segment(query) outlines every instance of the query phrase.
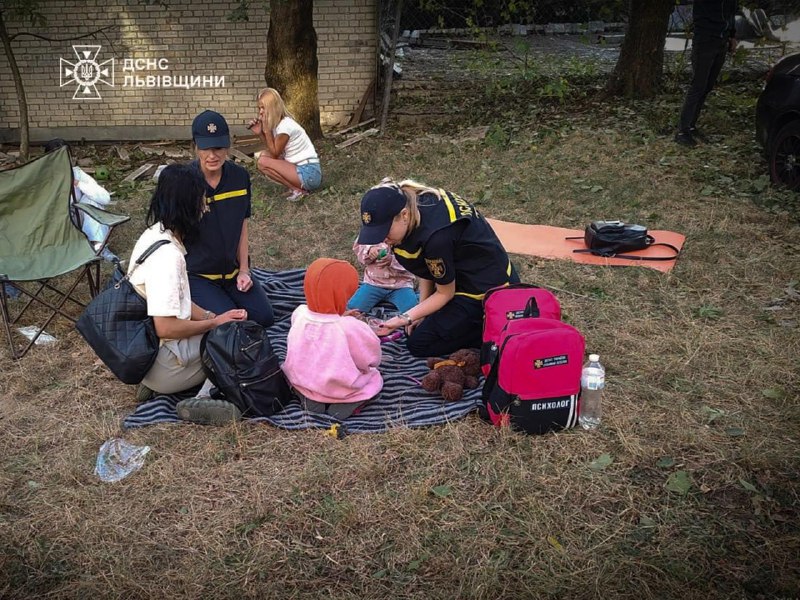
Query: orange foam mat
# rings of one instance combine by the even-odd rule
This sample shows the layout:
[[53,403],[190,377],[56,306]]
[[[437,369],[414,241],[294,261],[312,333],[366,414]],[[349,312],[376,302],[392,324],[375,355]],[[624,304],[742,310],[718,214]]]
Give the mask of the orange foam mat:
[[[542,225],[514,223],[492,219],[487,219],[508,253],[556,259],[565,259],[580,263],[615,266],[639,266],[651,268],[663,272],[669,272],[674,266],[677,260],[659,261],[630,260],[621,258],[607,258],[586,253],[572,253],[576,249],[585,248],[583,241],[584,230],[571,229]],[[647,233],[653,236],[656,242],[668,243],[681,250],[685,240],[685,235],[663,230],[652,230]],[[629,254],[647,257],[659,257],[670,256],[675,253],[670,249],[662,246],[655,246]],[[567,240],[566,237],[581,237],[575,240]]]

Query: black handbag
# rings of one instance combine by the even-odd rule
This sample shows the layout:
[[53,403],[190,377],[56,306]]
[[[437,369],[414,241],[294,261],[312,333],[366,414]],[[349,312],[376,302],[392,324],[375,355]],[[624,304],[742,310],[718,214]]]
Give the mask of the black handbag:
[[[649,235],[646,227],[634,224],[627,224],[620,221],[593,221],[587,226],[583,237],[569,237],[565,239],[583,239],[585,244],[586,248],[573,250],[573,253],[590,253],[597,256],[622,258],[632,260],[664,261],[677,259],[681,251],[671,244],[655,242],[653,236]],[[652,246],[665,246],[674,251],[674,255],[665,257],[653,257],[634,255],[625,255],[625,253],[644,249]]]
[[152,317],[148,316],[146,299],[137,293],[129,280],[130,275],[158,248],[171,242],[167,240],[159,240],[151,245],[136,261],[129,273],[125,274],[117,267],[114,278],[107,288],[97,295],[88,305],[76,323],[76,328],[101,360],[123,383],[130,384],[140,383],[155,361],[159,349],[160,341],[156,333]]

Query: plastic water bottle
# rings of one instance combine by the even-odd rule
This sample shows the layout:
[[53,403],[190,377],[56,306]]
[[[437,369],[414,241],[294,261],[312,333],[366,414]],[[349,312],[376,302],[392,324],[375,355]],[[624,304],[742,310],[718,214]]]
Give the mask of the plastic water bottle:
[[596,429],[599,425],[601,420],[601,399],[605,383],[605,370],[600,361],[599,354],[589,354],[589,360],[583,368],[581,376],[581,400],[579,422],[582,428],[586,430]]

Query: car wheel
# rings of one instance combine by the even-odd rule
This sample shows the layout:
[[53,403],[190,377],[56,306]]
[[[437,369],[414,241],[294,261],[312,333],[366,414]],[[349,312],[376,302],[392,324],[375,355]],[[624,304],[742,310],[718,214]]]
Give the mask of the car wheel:
[[793,121],[783,126],[776,135],[770,149],[769,156],[769,167],[772,180],[775,184],[785,186],[792,190],[800,190],[800,121]]

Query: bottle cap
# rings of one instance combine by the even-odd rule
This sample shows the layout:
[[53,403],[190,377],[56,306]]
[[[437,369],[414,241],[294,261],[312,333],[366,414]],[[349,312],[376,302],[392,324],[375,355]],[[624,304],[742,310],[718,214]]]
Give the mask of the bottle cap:
[[589,357],[590,362],[599,362],[600,358],[599,354],[590,354]]

